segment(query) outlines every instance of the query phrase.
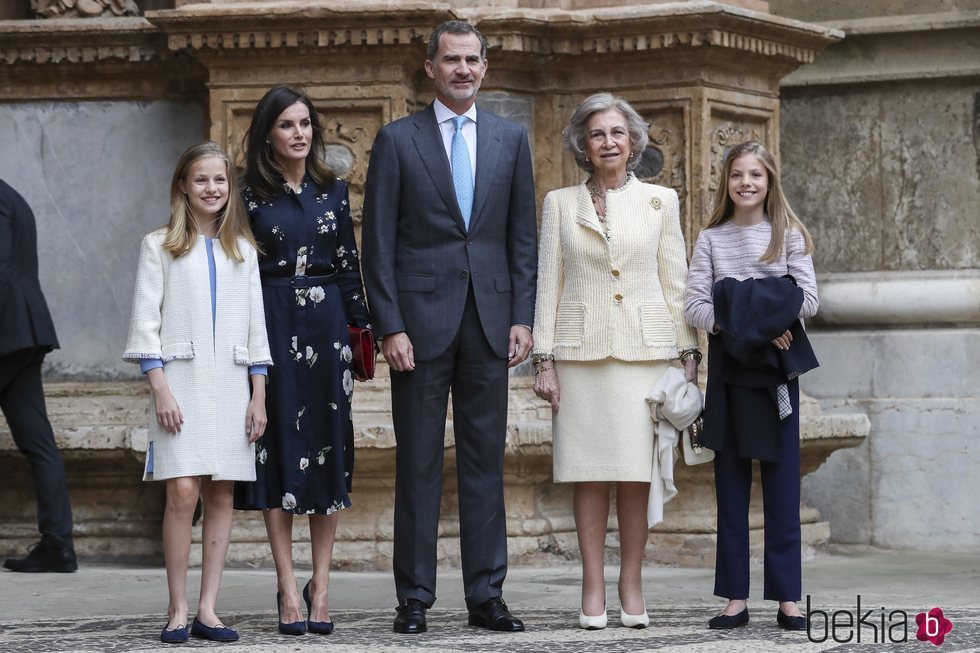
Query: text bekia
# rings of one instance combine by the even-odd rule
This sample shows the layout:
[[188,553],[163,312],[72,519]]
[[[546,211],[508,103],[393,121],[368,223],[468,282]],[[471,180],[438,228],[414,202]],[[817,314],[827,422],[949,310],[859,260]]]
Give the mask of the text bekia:
[[806,601],[807,635],[809,641],[816,643],[825,642],[829,638],[838,643],[856,642],[887,643],[900,643],[908,641],[909,616],[906,611],[898,609],[887,611],[885,607],[870,609],[862,613],[861,595],[856,595],[856,610],[836,610],[829,613],[812,607],[809,593]]

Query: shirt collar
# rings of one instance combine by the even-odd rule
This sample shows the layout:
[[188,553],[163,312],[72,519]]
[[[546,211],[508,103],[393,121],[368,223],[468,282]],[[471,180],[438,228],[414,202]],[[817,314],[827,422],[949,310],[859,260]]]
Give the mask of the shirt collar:
[[[433,101],[433,107],[438,125],[452,119],[455,115],[459,115],[447,107],[437,98]],[[475,124],[477,121],[477,111],[475,102],[463,115],[470,119]]]

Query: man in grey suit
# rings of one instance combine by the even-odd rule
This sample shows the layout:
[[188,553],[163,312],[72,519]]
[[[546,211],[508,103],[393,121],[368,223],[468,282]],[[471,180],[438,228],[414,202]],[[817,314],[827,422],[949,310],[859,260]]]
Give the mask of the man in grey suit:
[[522,620],[511,615],[501,597],[507,566],[503,471],[509,368],[521,363],[531,351],[536,272],[536,220],[531,157],[525,128],[475,106],[476,95],[487,68],[486,42],[477,30],[464,21],[450,21],[437,26],[430,39],[424,68],[436,87],[436,100],[422,111],[382,127],[373,145],[366,185],[363,230],[363,268],[369,303],[391,372],[393,420],[397,444],[393,567],[399,605],[394,623],[395,633],[418,633],[426,631],[425,611],[435,600],[437,544],[447,402],[452,390],[459,504],[461,555],[469,625],[502,631],[524,631]]

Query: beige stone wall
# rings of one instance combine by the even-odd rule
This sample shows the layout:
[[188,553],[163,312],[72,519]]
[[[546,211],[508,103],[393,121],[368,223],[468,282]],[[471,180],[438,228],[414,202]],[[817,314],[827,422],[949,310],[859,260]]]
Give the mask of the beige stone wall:
[[820,22],[834,22],[842,20],[862,18],[874,18],[973,11],[980,10],[980,0],[769,0],[770,11],[774,14],[807,21]]
[[860,448],[834,453],[826,465],[804,481],[804,498],[830,517],[834,539],[890,547],[973,551],[980,545],[980,527],[972,506],[980,488],[974,469],[980,455],[980,216],[980,5],[975,1],[816,2],[772,0],[772,12],[819,21],[843,29],[846,39],[828,48],[812,66],[798,70],[783,80],[781,142],[787,194],[814,234],[822,307],[810,330],[823,366],[803,379],[803,388],[829,409],[862,410],[872,419],[872,437]]

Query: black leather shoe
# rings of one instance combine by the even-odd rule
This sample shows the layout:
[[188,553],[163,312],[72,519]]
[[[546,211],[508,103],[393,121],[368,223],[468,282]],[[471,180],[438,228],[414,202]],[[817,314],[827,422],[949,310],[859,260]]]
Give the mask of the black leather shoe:
[[393,623],[393,628],[394,632],[404,634],[417,634],[426,632],[427,628],[426,617],[426,606],[421,600],[411,599],[407,599],[396,608],[397,613]]
[[803,616],[791,616],[784,614],[781,610],[777,610],[777,623],[782,629],[797,631],[802,631],[807,629],[807,618]]
[[46,572],[75,572],[78,568],[75,553],[73,547],[53,547],[46,544],[42,541],[32,545],[27,556],[19,559],[7,559],[4,564],[5,568],[15,572],[39,573]]
[[710,629],[732,629],[746,625],[749,621],[749,614],[747,606],[743,611],[735,615],[718,615],[709,620],[708,625]]
[[502,598],[495,598],[469,610],[468,625],[482,627],[493,631],[508,632],[520,632],[525,630],[525,626],[521,620],[510,613]]

